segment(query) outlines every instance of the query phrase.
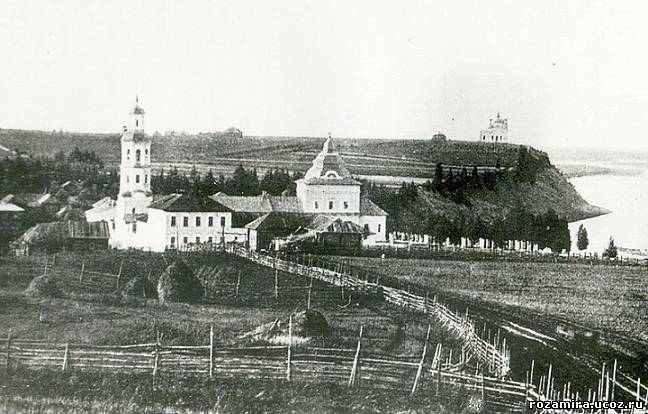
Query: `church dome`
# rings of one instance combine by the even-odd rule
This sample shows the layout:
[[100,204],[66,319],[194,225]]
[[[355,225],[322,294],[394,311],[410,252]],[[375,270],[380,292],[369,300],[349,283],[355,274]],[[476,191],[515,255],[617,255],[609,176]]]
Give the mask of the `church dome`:
[[330,136],[329,137],[324,144],[322,150],[313,161],[313,165],[311,167],[306,173],[304,178],[307,180],[316,179],[350,179],[351,175],[335,147]]

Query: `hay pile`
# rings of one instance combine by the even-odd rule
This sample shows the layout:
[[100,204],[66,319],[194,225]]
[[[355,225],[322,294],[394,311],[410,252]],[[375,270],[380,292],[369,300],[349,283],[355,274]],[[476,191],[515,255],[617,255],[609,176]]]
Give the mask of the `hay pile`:
[[[321,312],[311,310],[296,313],[293,315],[292,338],[293,345],[307,344],[311,339],[316,338],[329,337],[332,333],[332,329]],[[240,336],[240,338],[252,343],[262,343],[284,345],[288,343],[289,333],[289,318],[284,320],[276,319],[272,322],[264,324]]]
[[52,297],[59,298],[64,296],[64,292],[59,285],[53,278],[52,275],[44,274],[33,278],[28,287],[25,291],[25,294],[29,296]]
[[159,302],[164,304],[173,302],[190,303],[196,303],[202,301],[204,294],[204,290],[200,282],[194,275],[192,270],[182,261],[178,259],[174,262],[163,272],[158,281],[157,290]]

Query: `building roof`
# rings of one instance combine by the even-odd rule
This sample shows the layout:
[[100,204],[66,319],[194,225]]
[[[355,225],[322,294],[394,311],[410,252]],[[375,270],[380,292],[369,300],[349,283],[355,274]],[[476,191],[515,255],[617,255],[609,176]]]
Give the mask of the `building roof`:
[[210,197],[215,201],[219,202],[228,207],[232,210],[237,212],[254,213],[281,212],[301,213],[303,210],[300,200],[295,196],[273,196],[266,193],[265,192],[258,196],[230,196],[220,192]]
[[269,212],[259,217],[245,226],[246,228],[261,231],[276,231],[280,230],[289,231],[296,231],[307,226],[313,219],[314,215],[299,213],[301,214],[274,212]]
[[108,239],[109,235],[108,223],[104,222],[98,222],[90,223],[83,221],[59,221],[48,223],[40,223],[30,228],[13,243],[18,244],[32,244],[36,242],[48,240],[62,240],[74,238],[91,239]]
[[169,212],[233,212],[231,208],[216,200],[207,196],[188,194],[171,194],[160,198],[149,205],[149,209],[157,209]]
[[360,215],[365,216],[387,216],[388,214],[373,202],[369,199],[361,196],[360,201]]
[[145,134],[144,131],[140,130],[127,130],[123,132],[121,139],[122,141],[143,142],[150,142],[150,137]]
[[337,151],[332,141],[330,136],[325,142],[321,151],[312,162],[312,165],[306,173],[303,179],[307,184],[350,185],[360,185],[360,183],[353,179],[343,160]]
[[364,234],[365,230],[363,227],[350,221],[345,221],[340,218],[336,218],[329,216],[317,215],[307,227],[311,230],[317,233],[355,233]]

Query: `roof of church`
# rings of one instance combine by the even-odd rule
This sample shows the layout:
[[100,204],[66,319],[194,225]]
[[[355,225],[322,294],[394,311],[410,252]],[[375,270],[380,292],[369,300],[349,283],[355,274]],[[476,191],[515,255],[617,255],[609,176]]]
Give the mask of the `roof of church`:
[[[303,207],[298,197],[294,196],[273,196],[266,193],[256,196],[230,196],[224,193],[220,192],[211,196],[212,199],[222,204],[237,213],[241,213],[262,214],[271,212],[292,213],[304,213]],[[369,199],[361,197],[360,202],[359,215],[366,216],[387,216],[388,214]]]
[[389,214],[386,212],[368,198],[360,197],[360,215],[369,216],[386,216]]
[[142,130],[127,130],[123,132],[121,139],[123,141],[144,142],[151,141],[150,137],[145,134]]
[[138,105],[136,105],[132,111],[133,114],[145,114],[145,112],[143,108]]
[[213,199],[207,196],[188,194],[170,194],[155,201],[149,205],[149,209],[157,209],[169,212],[232,212],[232,209]]
[[303,210],[300,200],[294,196],[274,196],[264,193],[258,196],[230,196],[224,193],[220,192],[211,196],[212,199],[217,201],[237,212],[261,213],[272,212],[272,211],[279,212],[301,213]]
[[360,183],[353,179],[343,160],[337,151],[330,136],[325,142],[321,151],[312,162],[312,165],[306,173],[303,181],[309,184],[348,185],[360,185]]

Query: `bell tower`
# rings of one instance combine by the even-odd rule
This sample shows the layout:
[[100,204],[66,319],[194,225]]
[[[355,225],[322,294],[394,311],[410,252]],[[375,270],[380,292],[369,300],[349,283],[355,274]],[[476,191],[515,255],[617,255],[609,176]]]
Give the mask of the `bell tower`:
[[112,244],[117,247],[128,247],[129,241],[135,238],[137,227],[136,220],[148,212],[148,205],[152,202],[151,183],[151,139],[145,133],[144,127],[145,115],[144,109],[140,106],[138,97],[136,97],[135,107],[130,112],[129,126],[124,128],[121,141],[120,188],[116,205],[116,211]]

